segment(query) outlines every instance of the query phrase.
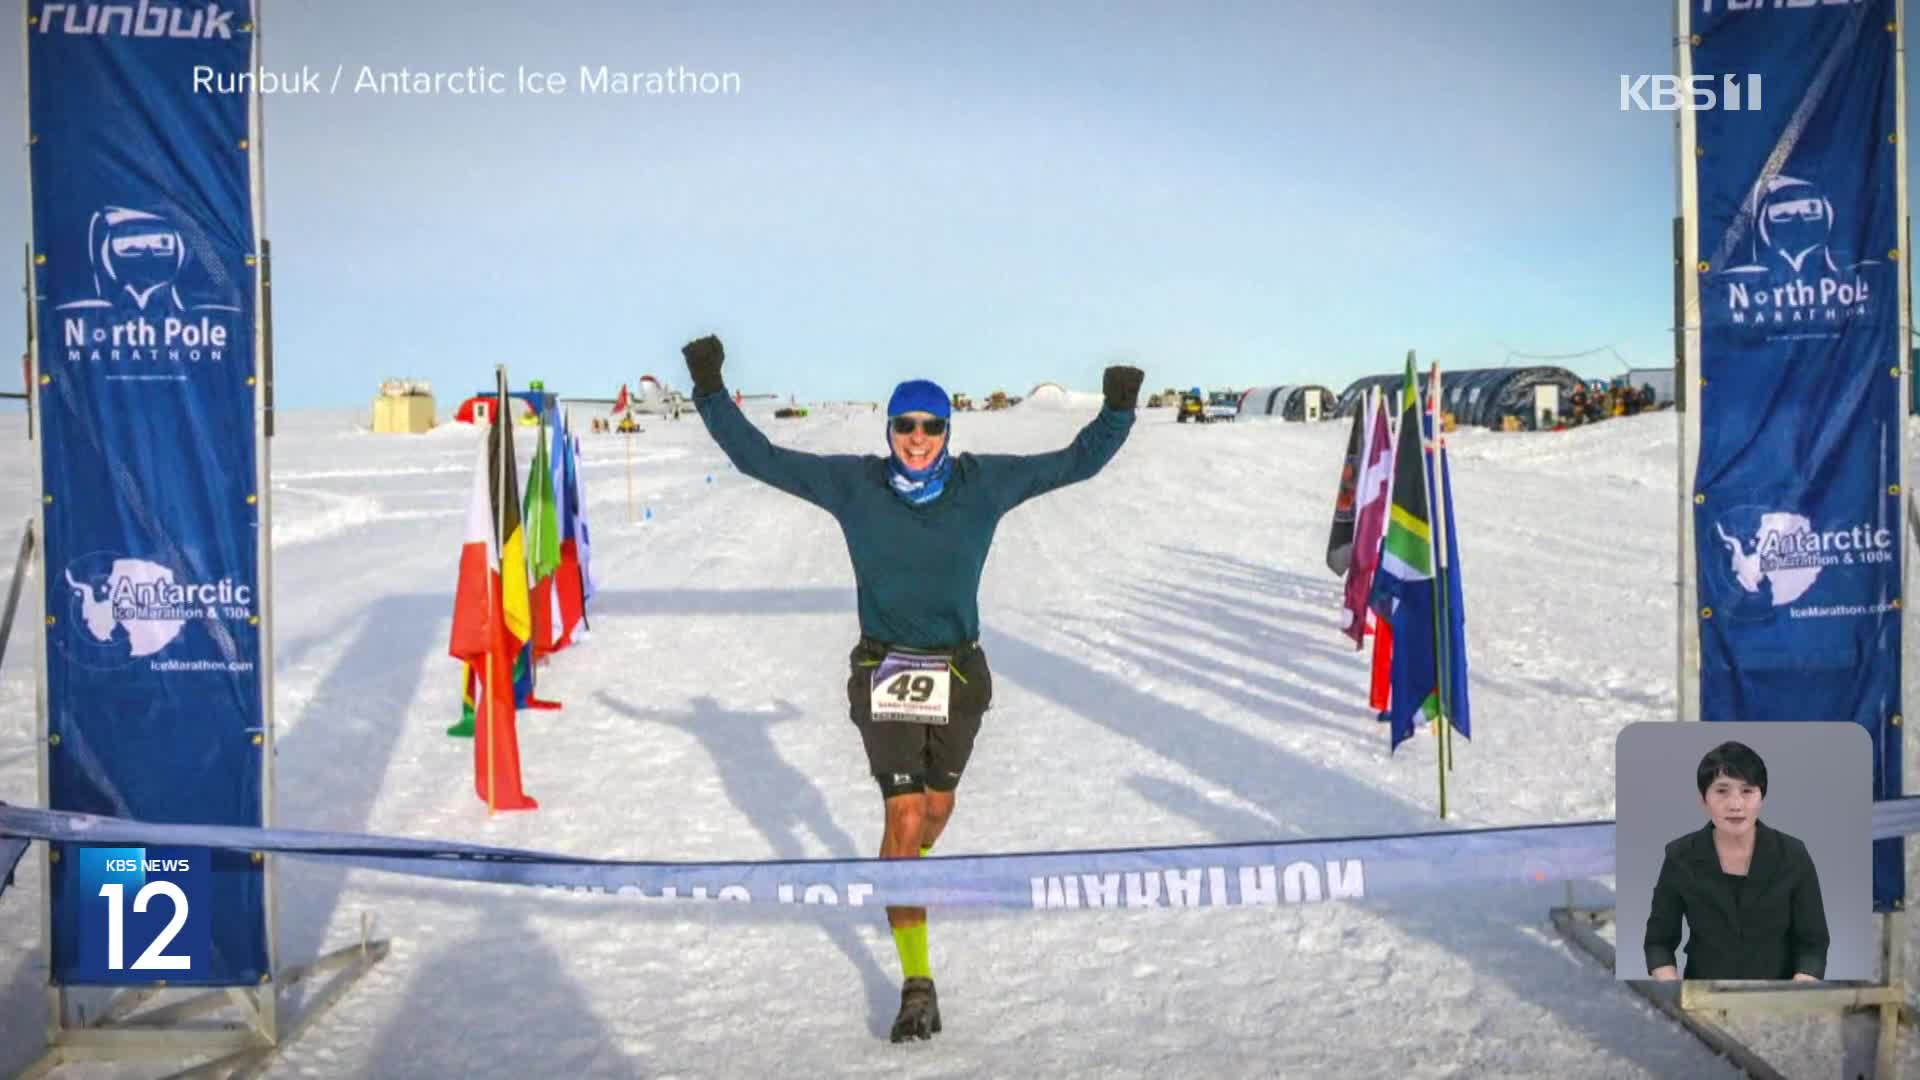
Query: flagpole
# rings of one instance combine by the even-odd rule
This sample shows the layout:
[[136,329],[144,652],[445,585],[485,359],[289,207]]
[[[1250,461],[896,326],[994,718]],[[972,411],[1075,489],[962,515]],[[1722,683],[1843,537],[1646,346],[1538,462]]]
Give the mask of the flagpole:
[[[1436,570],[1431,579],[1434,593],[1437,716],[1435,720],[1440,816],[1443,821],[1447,815],[1446,775],[1448,771],[1446,729],[1446,699],[1444,647],[1444,626],[1442,604],[1444,566],[1436,558],[1429,562]],[[1416,420],[1416,437],[1421,440],[1422,457],[1421,481],[1425,489],[1430,522],[1428,543],[1438,549],[1440,513],[1434,495],[1435,478],[1428,467],[1430,457],[1437,468],[1436,448],[1441,436],[1439,425],[1439,370],[1436,362],[1432,367],[1426,414],[1434,423],[1433,445],[1427,443],[1425,427]]]
[[[523,523],[531,516],[534,520],[534,533],[527,547],[530,585],[537,587],[545,536],[550,527],[544,501],[539,514],[530,514],[523,505]],[[541,384],[541,395],[539,399],[536,450],[535,458],[530,463],[530,474],[527,495],[529,502],[535,497],[539,481],[532,476],[532,466],[538,462],[538,453],[550,450],[549,428],[547,423],[549,404]],[[534,643],[529,661],[530,686],[535,689],[529,693],[537,693],[537,672],[540,650],[551,645],[551,591],[554,585],[548,580],[549,600],[546,606],[548,623],[547,640]],[[549,460],[545,479],[550,487],[551,464]],[[538,626],[537,619],[529,625]]]
[[1436,576],[1436,651],[1442,744],[1448,772],[1454,767],[1451,739],[1451,661],[1447,631],[1451,624],[1450,614],[1451,590],[1447,577],[1446,502],[1450,495],[1450,479],[1446,476],[1444,417],[1441,373],[1437,361],[1433,367],[1432,387],[1435,439],[1433,485],[1438,496],[1434,504],[1434,544],[1439,572]]
[[[1362,482],[1369,479],[1368,468],[1371,461],[1371,449],[1377,414],[1372,408],[1375,388],[1369,386],[1358,404],[1361,411],[1361,441],[1355,464],[1355,483],[1353,497],[1354,540],[1349,560],[1349,579],[1361,560],[1360,538],[1366,491]],[[1363,597],[1361,610],[1355,614],[1358,620],[1356,643],[1356,652],[1364,652],[1368,631],[1371,605]]]
[[[634,520],[634,485],[632,443],[632,432],[622,430],[622,435],[625,446],[628,517],[630,525]],[[629,413],[622,416],[623,423],[630,415]]]
[[[538,462],[539,451],[546,445],[546,401],[542,383],[530,380],[530,390],[540,391],[540,396],[530,399],[534,405],[537,419],[536,448],[530,463],[528,484],[519,508],[524,538],[523,567],[530,589],[529,624],[529,640],[523,647],[526,655],[529,687],[529,707],[537,707],[537,671],[539,664],[539,645],[534,643],[534,629],[538,624],[531,601],[531,591],[538,584],[537,567],[538,553],[541,549],[540,532],[546,524],[528,510],[537,485],[533,469]],[[517,706],[517,686],[515,696]]]
[[499,661],[497,644],[504,627],[504,603],[495,599],[492,593],[493,579],[503,568],[506,541],[507,469],[515,467],[511,460],[505,460],[506,440],[504,426],[509,422],[507,374],[505,364],[496,364],[497,399],[494,414],[494,445],[490,448],[489,461],[494,470],[495,544],[494,567],[489,568],[489,624],[487,696],[484,726],[487,766],[487,791],[489,815],[497,814],[497,742],[495,736],[494,719],[500,684],[497,670]]

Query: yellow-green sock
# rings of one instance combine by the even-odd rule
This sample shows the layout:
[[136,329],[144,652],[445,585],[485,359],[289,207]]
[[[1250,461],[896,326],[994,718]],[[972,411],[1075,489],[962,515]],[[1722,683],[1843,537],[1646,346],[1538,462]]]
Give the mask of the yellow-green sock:
[[903,975],[908,978],[931,978],[927,923],[923,922],[914,926],[893,928],[893,933],[902,964]]
[[933,845],[929,843],[920,847],[919,852],[921,857],[925,857],[931,852]]

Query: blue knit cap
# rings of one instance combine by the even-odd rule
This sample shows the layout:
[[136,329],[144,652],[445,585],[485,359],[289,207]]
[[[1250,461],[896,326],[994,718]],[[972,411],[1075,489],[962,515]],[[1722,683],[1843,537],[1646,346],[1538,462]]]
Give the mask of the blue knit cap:
[[925,412],[944,419],[951,417],[951,398],[939,385],[929,380],[917,379],[900,383],[894,391],[887,406],[887,416],[893,417],[912,412]]

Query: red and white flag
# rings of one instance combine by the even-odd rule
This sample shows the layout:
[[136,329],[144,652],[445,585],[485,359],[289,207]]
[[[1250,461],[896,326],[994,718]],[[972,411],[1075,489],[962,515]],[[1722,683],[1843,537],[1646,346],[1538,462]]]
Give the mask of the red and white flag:
[[1383,394],[1370,390],[1361,468],[1356,483],[1355,539],[1345,584],[1344,601],[1350,619],[1345,631],[1359,649],[1363,647],[1368,627],[1369,600],[1379,563],[1390,503],[1389,496],[1393,470],[1394,444]]
[[[449,649],[450,655],[466,663],[475,676],[475,792],[495,810],[537,809],[538,804],[522,790],[515,714],[514,661],[531,632],[524,546],[517,493],[517,471],[511,448],[511,426],[495,416],[487,437],[480,440],[461,555]],[[508,489],[503,503],[496,500],[502,468]],[[505,519],[506,544],[497,542],[503,514]]]

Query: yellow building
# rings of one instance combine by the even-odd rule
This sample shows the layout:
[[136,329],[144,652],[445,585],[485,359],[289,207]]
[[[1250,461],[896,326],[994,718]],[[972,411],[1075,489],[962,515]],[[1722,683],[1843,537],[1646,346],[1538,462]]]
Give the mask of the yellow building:
[[436,421],[435,404],[429,385],[425,381],[389,379],[381,386],[381,393],[373,402],[373,431],[377,433],[423,433],[433,429]]

